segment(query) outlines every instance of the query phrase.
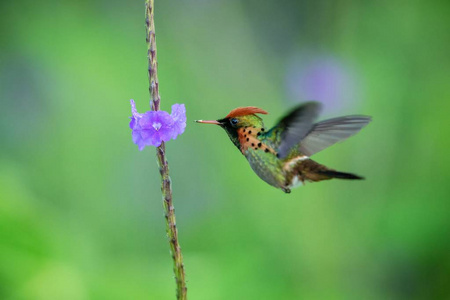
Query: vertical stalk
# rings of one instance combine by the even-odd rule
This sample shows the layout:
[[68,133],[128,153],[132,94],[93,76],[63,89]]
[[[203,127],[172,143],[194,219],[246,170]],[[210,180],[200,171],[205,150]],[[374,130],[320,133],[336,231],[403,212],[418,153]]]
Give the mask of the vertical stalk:
[[[166,230],[169,241],[173,262],[174,271],[177,290],[177,299],[187,299],[187,291],[184,270],[183,259],[180,246],[178,240],[178,235],[176,225],[175,211],[172,200],[172,195],[171,180],[169,174],[169,167],[165,153],[165,143],[163,142],[157,149],[157,160],[161,177],[161,187],[166,223]],[[146,39],[148,47],[148,66],[149,88],[151,99],[150,103],[152,110],[156,111],[160,109],[160,103],[159,86],[157,74],[157,56],[154,17],[154,0],[146,0]]]

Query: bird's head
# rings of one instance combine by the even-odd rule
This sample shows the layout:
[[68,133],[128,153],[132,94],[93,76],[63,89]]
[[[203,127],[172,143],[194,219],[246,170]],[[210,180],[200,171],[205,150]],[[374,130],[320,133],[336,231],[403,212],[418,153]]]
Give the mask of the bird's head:
[[234,109],[225,117],[221,119],[217,120],[208,121],[202,120],[196,120],[197,123],[209,124],[213,124],[221,126],[227,133],[233,143],[239,148],[240,146],[239,141],[238,130],[241,128],[254,128],[258,129],[265,128],[262,119],[255,114],[268,114],[266,111],[256,107],[250,107],[241,107]]

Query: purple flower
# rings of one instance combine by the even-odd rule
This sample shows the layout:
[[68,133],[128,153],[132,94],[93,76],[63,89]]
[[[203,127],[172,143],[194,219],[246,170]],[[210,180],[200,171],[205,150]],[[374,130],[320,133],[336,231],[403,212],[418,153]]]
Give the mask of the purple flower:
[[143,114],[139,114],[136,109],[134,100],[130,100],[132,111],[132,115],[130,123],[130,127],[132,130],[132,140],[139,148],[139,150],[143,150],[145,146],[149,146],[151,145],[157,147],[161,145],[162,141],[168,141],[171,139],[176,139],[176,137],[184,132],[186,125],[186,119],[185,106],[182,104],[174,104],[172,107],[172,114],[170,115],[164,111],[148,111]]
[[186,112],[185,105],[183,104],[175,104],[173,105],[172,106],[172,111],[171,116],[174,121],[173,125],[173,132],[172,130],[173,135],[172,138],[175,139],[177,135],[179,135],[183,133],[185,129],[186,125]]
[[325,109],[330,111],[339,110],[353,103],[358,97],[358,80],[350,65],[332,56],[319,56],[321,55],[300,60],[294,59],[287,73],[287,82],[288,92],[292,99],[311,100],[319,101],[325,104]]

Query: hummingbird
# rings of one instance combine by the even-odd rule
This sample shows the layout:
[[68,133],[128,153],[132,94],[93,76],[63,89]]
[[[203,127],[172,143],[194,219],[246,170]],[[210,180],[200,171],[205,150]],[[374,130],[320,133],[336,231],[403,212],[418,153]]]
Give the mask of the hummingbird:
[[331,169],[309,158],[320,151],[357,133],[371,121],[371,116],[353,115],[334,118],[315,123],[321,108],[320,103],[312,101],[299,105],[282,118],[273,128],[266,130],[263,121],[257,114],[269,114],[265,110],[252,106],[233,109],[228,115],[221,119],[208,121],[202,120],[196,120],[197,123],[218,125],[224,129],[233,143],[246,158],[254,172],[265,182],[289,194],[292,188],[302,185],[306,182],[316,182],[335,178],[356,180],[365,178],[351,173],[342,172]]

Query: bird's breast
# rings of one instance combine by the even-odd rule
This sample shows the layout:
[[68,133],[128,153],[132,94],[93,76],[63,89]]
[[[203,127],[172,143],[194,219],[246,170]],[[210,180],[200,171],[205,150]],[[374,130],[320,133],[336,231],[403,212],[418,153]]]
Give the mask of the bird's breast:
[[263,132],[265,130],[262,128],[247,127],[243,128],[240,128],[237,130],[240,147],[242,153],[244,154],[249,148],[253,149],[257,151],[262,151],[267,153],[269,152],[276,155],[276,152],[270,147],[260,140],[259,137]]

